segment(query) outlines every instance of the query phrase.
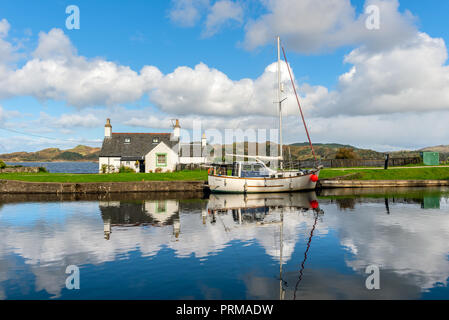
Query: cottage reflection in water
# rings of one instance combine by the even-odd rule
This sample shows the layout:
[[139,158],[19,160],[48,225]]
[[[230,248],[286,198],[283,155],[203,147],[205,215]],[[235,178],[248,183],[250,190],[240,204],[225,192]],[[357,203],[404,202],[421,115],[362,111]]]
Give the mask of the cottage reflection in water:
[[[218,195],[211,195],[208,203],[198,202],[195,206],[195,210],[201,210],[202,224],[206,224],[207,219],[214,225],[220,215],[231,215],[237,226],[249,224],[259,225],[280,222],[280,214],[291,212],[305,212],[309,210],[320,211],[315,191],[307,193],[285,194],[252,194],[246,195],[240,194]],[[104,238],[109,241],[113,227],[125,227],[148,226],[158,227],[167,226],[173,226],[173,234],[177,240],[181,231],[181,226],[179,212],[188,212],[192,207],[192,203],[176,200],[135,200],[133,201],[100,201],[99,205],[104,225]]]
[[142,200],[140,201],[133,201],[129,202],[125,201],[100,201],[99,205],[104,225],[104,236],[106,240],[110,239],[112,231],[112,227],[130,227],[150,225],[156,227],[172,225],[173,227],[173,235],[178,239],[180,231],[179,208],[179,200]]

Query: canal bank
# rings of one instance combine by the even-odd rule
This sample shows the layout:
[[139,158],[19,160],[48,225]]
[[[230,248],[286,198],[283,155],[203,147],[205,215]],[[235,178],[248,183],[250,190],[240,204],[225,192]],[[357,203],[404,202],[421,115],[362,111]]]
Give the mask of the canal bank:
[[97,182],[75,183],[41,182],[33,182],[10,180],[0,180],[0,193],[3,194],[99,194],[118,193],[141,192],[204,192],[206,189],[206,181],[145,181],[123,182]]
[[324,189],[347,188],[380,188],[393,187],[397,188],[406,187],[434,187],[449,186],[449,180],[349,180],[327,179],[322,179],[317,184],[317,189]]
[[[10,180],[0,180],[0,194],[101,194],[123,193],[142,192],[180,192],[209,193],[210,191],[206,181],[144,181],[122,182],[96,182],[74,183],[44,182],[34,182]],[[433,187],[449,186],[449,180],[350,180],[328,179],[318,180],[317,189],[358,188],[386,188]]]

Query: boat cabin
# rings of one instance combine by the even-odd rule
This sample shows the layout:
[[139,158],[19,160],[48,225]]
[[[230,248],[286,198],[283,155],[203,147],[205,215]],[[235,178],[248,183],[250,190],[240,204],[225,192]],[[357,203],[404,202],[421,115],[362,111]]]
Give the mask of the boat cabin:
[[269,177],[275,173],[274,171],[270,169],[262,162],[235,162],[232,164],[216,164],[212,165],[211,171],[209,173],[213,175],[223,176],[244,177],[252,178],[263,177]]

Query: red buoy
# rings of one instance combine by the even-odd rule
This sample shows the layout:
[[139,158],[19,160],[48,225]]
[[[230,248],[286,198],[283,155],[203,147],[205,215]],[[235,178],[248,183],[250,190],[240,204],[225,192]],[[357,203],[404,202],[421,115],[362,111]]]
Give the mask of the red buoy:
[[313,182],[317,182],[319,179],[319,177],[317,175],[313,174],[310,176],[310,180]]
[[319,206],[319,204],[317,200],[314,200],[310,202],[310,207],[313,209],[317,209]]

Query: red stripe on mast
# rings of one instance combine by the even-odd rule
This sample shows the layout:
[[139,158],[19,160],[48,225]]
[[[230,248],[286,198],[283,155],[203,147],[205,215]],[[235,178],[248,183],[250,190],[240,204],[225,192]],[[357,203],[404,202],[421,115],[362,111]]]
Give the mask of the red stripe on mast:
[[311,141],[310,137],[305,120],[300,103],[296,89],[292,76],[287,59],[284,48],[282,45],[282,50],[285,62],[286,63],[289,74],[293,88],[297,102],[300,112],[304,126],[309,142],[315,161],[316,165],[317,163],[317,157],[316,157],[312,142]]

